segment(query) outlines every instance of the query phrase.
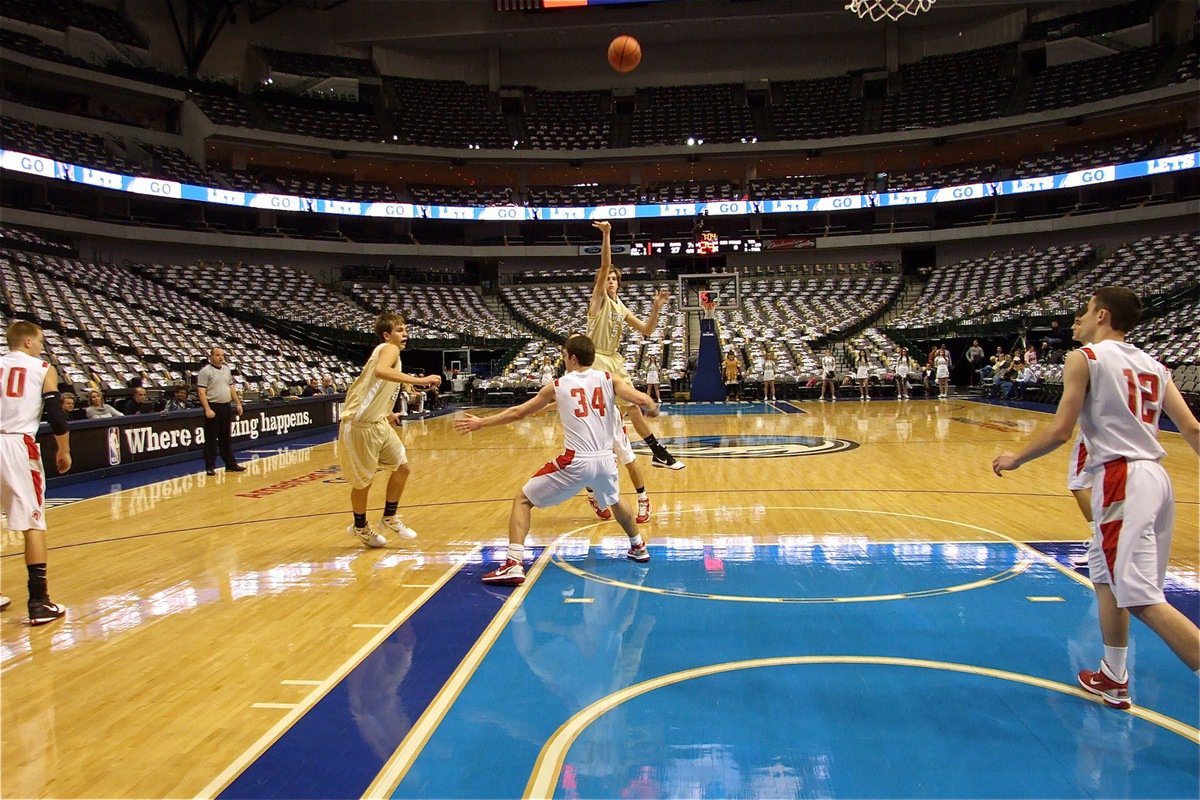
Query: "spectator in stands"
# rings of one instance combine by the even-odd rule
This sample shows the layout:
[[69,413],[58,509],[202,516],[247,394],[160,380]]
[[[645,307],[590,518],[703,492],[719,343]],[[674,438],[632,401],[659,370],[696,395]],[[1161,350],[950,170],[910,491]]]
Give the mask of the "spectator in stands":
[[1024,354],[1024,361],[1026,365],[1036,365],[1038,362],[1038,355],[1035,346],[1031,343],[1029,343]]
[[1052,358],[1053,353],[1052,352],[1051,343],[1047,340],[1042,340],[1039,356],[1039,361],[1042,363],[1053,363]]
[[740,400],[740,393],[739,374],[740,370],[738,361],[733,351],[729,350],[722,367],[726,389],[726,401],[731,399]]
[[189,392],[187,387],[181,385],[175,387],[172,397],[165,404],[164,411],[169,412],[187,410],[194,407],[189,398]]
[[1009,369],[1005,371],[1000,383],[1000,395],[1001,399],[1016,399],[1016,377],[1024,369],[1024,364],[1019,359],[1014,361]]
[[135,415],[139,413],[146,413],[142,410],[148,411],[151,410],[146,389],[140,385],[133,389],[133,394],[125,400],[122,410],[125,415]]
[[1026,362],[1023,369],[1020,370],[1014,383],[1015,389],[1015,397],[1018,399],[1025,399],[1030,388],[1036,386],[1038,382],[1038,378],[1032,364]]
[[205,413],[204,431],[205,435],[204,455],[207,475],[215,475],[216,457],[219,450],[228,472],[245,472],[245,467],[238,465],[231,450],[231,429],[233,415],[241,416],[243,409],[240,397],[229,367],[225,362],[225,353],[221,347],[213,347],[210,352],[209,361],[198,373],[197,382],[199,401]]
[[315,377],[309,379],[307,383],[301,391],[301,397],[312,397],[322,393],[316,378]]
[[334,384],[331,376],[327,374],[322,377],[321,393],[325,395],[329,395],[337,393],[338,390]]
[[86,410],[86,415],[87,419],[118,417],[124,416],[120,411],[104,402],[103,394],[98,389],[93,389],[89,391],[89,404]]
[[409,411],[419,414],[425,412],[426,393],[412,384],[404,384],[399,398],[401,406],[400,412],[401,416],[407,416]]
[[984,367],[985,355],[978,339],[974,339],[972,345],[966,352],[965,356],[970,368],[969,379],[971,387],[982,381],[979,371]]
[[77,408],[77,396],[72,392],[62,393],[61,403],[63,411],[68,420],[73,420],[82,419],[86,416],[84,410]]
[[1010,389],[1013,374],[1014,362],[1006,353],[996,364],[993,377],[994,393],[996,397],[1003,397],[1005,393],[1005,385],[1008,384]]

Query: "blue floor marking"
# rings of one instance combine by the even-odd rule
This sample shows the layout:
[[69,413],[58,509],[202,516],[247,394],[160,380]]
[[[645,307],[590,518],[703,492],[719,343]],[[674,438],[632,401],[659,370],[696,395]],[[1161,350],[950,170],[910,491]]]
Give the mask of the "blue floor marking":
[[772,414],[774,410],[770,405],[760,402],[718,402],[706,403],[668,403],[661,406],[662,411],[666,414],[676,416],[740,416]]
[[480,575],[494,566],[487,562],[466,564],[360,664],[290,728],[220,794],[221,798],[320,798],[361,796],[495,615],[508,595],[481,584]]
[[[643,591],[637,586],[707,594],[854,595],[911,592],[971,582],[1017,564],[1018,550],[1008,544],[914,544],[897,545],[803,546],[752,545],[675,551],[653,544],[650,564],[636,565],[613,552],[569,561],[578,568],[634,588],[580,577],[552,564],[546,568],[396,790],[393,797],[520,797],[542,746],[567,719],[596,700],[648,679],[719,663],[784,656],[856,656],[902,658],[985,667],[1074,686],[1075,670],[1094,666],[1102,652],[1092,590],[1039,560],[1011,579],[978,588],[891,601],[800,604],[725,602]],[[1197,745],[1174,732],[1076,696],[993,677],[889,664],[823,664],[748,669],[677,682],[620,704],[587,727],[567,752],[555,797],[771,796],[986,797],[1198,796]],[[1199,722],[1196,679],[1156,636],[1135,629],[1130,655],[1134,702],[1194,726]],[[1061,596],[1064,602],[1033,603],[1029,596]]]

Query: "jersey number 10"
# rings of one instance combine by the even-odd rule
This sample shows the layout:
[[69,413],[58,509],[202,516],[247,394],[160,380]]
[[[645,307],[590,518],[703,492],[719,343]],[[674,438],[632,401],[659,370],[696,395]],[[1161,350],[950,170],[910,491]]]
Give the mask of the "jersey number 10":
[[1160,398],[1160,382],[1157,375],[1150,373],[1140,373],[1136,375],[1131,369],[1124,369],[1123,373],[1126,379],[1128,407],[1133,414],[1144,422],[1152,424],[1155,422]]
[[25,389],[26,377],[27,370],[22,367],[14,367],[9,370],[6,382],[4,379],[4,371],[0,369],[0,381],[5,387],[5,396],[15,398],[23,397]]

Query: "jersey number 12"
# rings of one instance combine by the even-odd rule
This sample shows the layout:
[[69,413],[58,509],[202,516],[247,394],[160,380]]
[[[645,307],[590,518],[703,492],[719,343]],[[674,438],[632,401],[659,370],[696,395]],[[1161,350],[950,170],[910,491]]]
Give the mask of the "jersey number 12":
[[1130,369],[1124,369],[1123,373],[1126,379],[1128,407],[1132,413],[1146,423],[1154,423],[1158,409],[1157,405],[1160,398],[1160,382],[1158,376],[1152,373],[1140,373],[1136,374]]

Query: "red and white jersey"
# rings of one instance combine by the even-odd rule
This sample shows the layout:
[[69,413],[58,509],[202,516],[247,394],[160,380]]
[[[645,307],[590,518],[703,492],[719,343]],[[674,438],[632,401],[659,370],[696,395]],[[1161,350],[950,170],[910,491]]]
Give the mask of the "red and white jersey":
[[612,378],[609,373],[590,369],[571,371],[554,381],[555,397],[564,433],[564,448],[582,456],[612,456],[615,433],[620,422],[620,414],[614,403],[615,397]]
[[1163,365],[1130,343],[1114,340],[1106,340],[1084,346],[1080,350],[1086,358],[1089,370],[1089,386],[1079,418],[1080,427],[1089,449],[1088,469],[1118,458],[1160,461],[1166,453],[1157,440],[1158,424],[1169,375]]
[[20,351],[12,351],[0,356],[0,433],[36,435],[40,423],[43,410],[42,394],[45,377],[50,368],[49,363]]

